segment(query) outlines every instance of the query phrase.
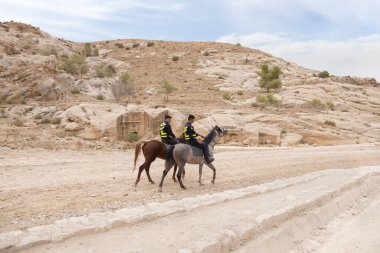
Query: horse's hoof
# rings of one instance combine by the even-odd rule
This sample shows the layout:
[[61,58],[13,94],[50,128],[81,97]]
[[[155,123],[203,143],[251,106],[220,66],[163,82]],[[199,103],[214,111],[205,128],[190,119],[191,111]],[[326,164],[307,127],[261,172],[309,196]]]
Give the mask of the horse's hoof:
[[159,187],[158,192],[162,192],[162,187]]
[[175,179],[173,179],[173,182],[177,183],[177,180]]
[[184,186],[180,188],[182,188],[182,190],[186,190],[188,188]]
[[155,184],[155,182],[154,181],[150,181],[151,184]]
[[214,184],[215,184],[215,180],[211,180],[211,183]]

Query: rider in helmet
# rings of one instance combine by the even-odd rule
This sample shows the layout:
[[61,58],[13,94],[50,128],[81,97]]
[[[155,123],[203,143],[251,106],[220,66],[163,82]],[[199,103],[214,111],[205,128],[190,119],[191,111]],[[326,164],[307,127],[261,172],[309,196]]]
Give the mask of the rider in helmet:
[[193,115],[189,115],[188,117],[188,121],[184,128],[184,139],[185,143],[186,143],[199,148],[203,150],[205,161],[209,164],[213,162],[214,160],[210,155],[208,148],[208,145],[207,145],[203,142],[196,139],[196,137],[201,136],[199,137],[205,138],[205,137],[197,133],[194,128],[192,124],[193,124],[195,120],[195,116]]
[[165,119],[163,123],[160,126],[160,135],[162,142],[167,144],[170,145],[174,145],[178,143],[178,141],[175,135],[172,131],[171,124],[170,126],[171,118],[173,118],[169,115],[165,115]]

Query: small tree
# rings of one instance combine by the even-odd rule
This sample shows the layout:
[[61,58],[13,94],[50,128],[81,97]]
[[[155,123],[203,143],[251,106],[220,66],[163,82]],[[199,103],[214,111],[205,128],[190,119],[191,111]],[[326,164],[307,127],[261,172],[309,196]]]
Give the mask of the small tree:
[[117,102],[118,101],[119,102],[123,96],[128,96],[130,100],[131,98],[131,96],[135,93],[133,81],[129,74],[127,72],[123,72],[119,77],[118,81],[114,85],[112,88],[112,92]]
[[84,48],[84,54],[87,58],[88,57],[92,56],[92,48],[90,43],[85,43]]
[[330,75],[328,71],[323,71],[319,73],[318,76],[320,78],[328,78]]
[[166,79],[162,81],[161,87],[162,91],[166,96],[166,101],[170,100],[169,99],[169,94],[170,94],[176,90],[177,90],[175,86],[167,80]]
[[257,72],[257,73],[260,77],[259,84],[260,87],[264,89],[269,93],[271,88],[272,89],[277,89],[281,88],[282,84],[281,80],[280,79],[281,69],[277,66],[275,66],[271,69],[269,69],[269,65],[265,64],[261,66],[261,71]]
[[78,75],[79,73],[81,78],[83,74],[87,73],[89,69],[84,57],[81,55],[75,54],[70,57],[66,58],[62,58],[61,68],[66,72],[73,75]]

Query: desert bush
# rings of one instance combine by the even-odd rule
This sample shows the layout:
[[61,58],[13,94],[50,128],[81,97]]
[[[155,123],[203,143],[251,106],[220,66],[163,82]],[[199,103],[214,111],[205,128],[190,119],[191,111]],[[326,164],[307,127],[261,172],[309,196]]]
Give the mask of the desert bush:
[[319,73],[318,76],[320,78],[328,78],[330,75],[328,71],[323,71]]
[[195,66],[199,63],[199,59],[198,58],[194,58],[191,60],[191,64],[194,66]]
[[230,92],[226,91],[225,90],[222,94],[222,98],[225,100],[229,100],[228,101],[232,99],[232,94]]
[[206,55],[206,57],[210,55],[211,54],[207,51],[206,50],[203,54],[205,57]]
[[42,119],[42,115],[40,114],[37,115],[33,118],[37,120],[38,120]]
[[100,78],[109,77],[115,76],[116,72],[116,71],[113,65],[107,65],[105,66],[99,67],[95,69],[96,75],[96,76]]
[[114,84],[112,88],[112,92],[117,102],[118,101],[119,102],[123,96],[129,96],[130,99],[132,95],[133,95],[135,91],[134,88],[134,84],[132,79],[128,73],[127,72],[123,72],[119,77],[118,81]]
[[242,46],[241,43],[236,43],[235,46],[240,46],[238,47]]
[[125,138],[125,141],[130,142],[135,142],[139,140],[139,138],[138,133],[134,132],[129,133]]
[[335,108],[335,106],[333,102],[331,101],[327,101],[329,102],[326,102],[327,107],[331,110],[334,110]]
[[325,123],[323,124],[335,127],[336,125],[336,123],[335,122],[330,120],[327,120],[323,122]]
[[115,43],[114,45],[119,48],[124,48],[124,45],[121,43]]
[[245,94],[244,93],[243,91],[239,91],[238,90],[237,95],[241,96]]
[[96,47],[95,49],[93,49],[92,55],[95,56],[99,56],[99,51]]
[[22,48],[26,50],[32,49],[31,48],[31,46],[30,45],[26,45]]
[[165,94],[166,96],[166,101],[170,100],[169,99],[169,95],[176,90],[176,87],[171,83],[167,80],[163,80],[161,86],[161,92]]
[[24,121],[23,120],[18,118],[19,119],[15,119],[13,122],[14,125],[18,127],[20,127],[24,126]]
[[99,100],[104,100],[105,99],[104,95],[100,94],[99,94],[95,97]]
[[178,61],[179,60],[179,56],[177,56],[173,55],[172,57],[172,61]]
[[147,45],[147,47],[152,47],[156,44],[153,42],[148,42]]
[[136,48],[140,46],[140,44],[138,43],[134,43],[132,46],[132,48]]
[[311,99],[313,100],[309,101],[309,104],[313,107],[317,108],[322,106],[322,104],[321,100],[317,99]]
[[40,50],[40,55],[46,56],[55,55],[57,57],[58,57],[58,53],[57,49],[53,47],[51,47],[44,49]]
[[267,64],[265,64],[261,66],[261,71],[257,72],[257,73],[260,78],[259,82],[259,86],[264,89],[269,93],[271,88],[272,89],[278,89],[282,87],[282,83],[280,79],[281,70],[278,66],[274,66],[271,70]]
[[51,124],[51,118],[47,117],[43,117],[40,122],[42,124]]
[[71,89],[70,90],[71,94],[80,94],[81,92],[80,88],[76,87],[75,87]]
[[263,107],[268,105],[272,105],[277,107],[277,108],[282,104],[282,100],[278,98],[277,98],[271,94],[267,94],[265,95],[260,95],[256,96],[256,102],[259,106]]
[[87,58],[88,57],[92,56],[92,48],[90,43],[85,43],[84,46],[84,54]]
[[75,54],[70,57],[65,58],[61,58],[61,69],[62,69],[69,74],[76,75],[80,75],[82,78],[82,75],[88,72],[88,68],[89,69],[84,57],[80,55],[76,54]]
[[54,116],[51,120],[51,123],[55,125],[59,125],[61,122],[61,118],[55,117]]
[[0,118],[3,119],[7,118],[8,116],[4,109],[2,109],[4,108],[0,109]]

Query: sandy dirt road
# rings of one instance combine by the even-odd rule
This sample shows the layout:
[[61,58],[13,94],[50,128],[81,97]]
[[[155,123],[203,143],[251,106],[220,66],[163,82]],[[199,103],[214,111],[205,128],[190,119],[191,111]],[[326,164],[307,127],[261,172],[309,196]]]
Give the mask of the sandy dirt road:
[[[216,185],[210,183],[212,173],[208,168],[204,168],[203,177],[204,187],[197,184],[198,166],[188,165],[185,183],[189,190],[181,191],[177,183],[172,182],[170,176],[166,179],[162,193],[158,193],[158,185],[149,184],[144,173],[140,183],[135,190],[134,183],[136,176],[136,171],[132,176],[133,150],[124,152],[120,151],[111,152],[97,151],[52,151],[32,149],[28,150],[18,150],[0,149],[0,232],[12,231],[50,223],[62,218],[82,215],[97,211],[111,210],[138,205],[153,201],[163,201],[239,188],[250,185],[272,181],[281,178],[296,176],[319,170],[337,168],[352,168],[367,165],[375,165],[380,164],[380,146],[372,145],[356,145],[352,146],[318,147],[278,148],[248,148],[218,147],[215,155],[217,172]],[[153,180],[159,181],[163,167],[163,160],[155,162],[150,169]]]

